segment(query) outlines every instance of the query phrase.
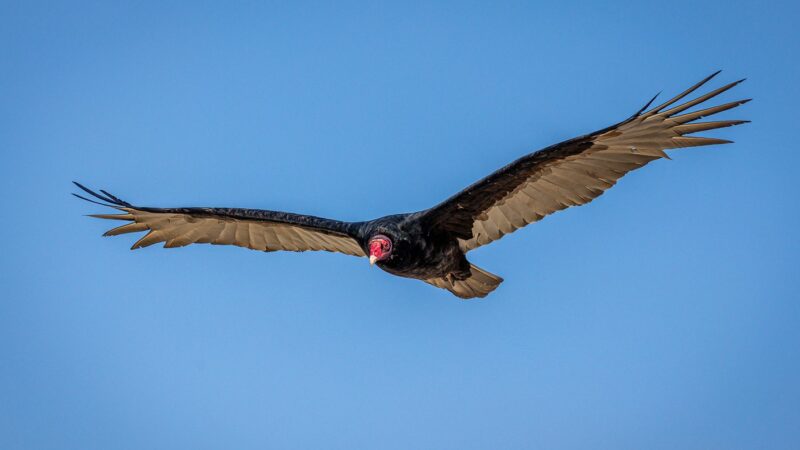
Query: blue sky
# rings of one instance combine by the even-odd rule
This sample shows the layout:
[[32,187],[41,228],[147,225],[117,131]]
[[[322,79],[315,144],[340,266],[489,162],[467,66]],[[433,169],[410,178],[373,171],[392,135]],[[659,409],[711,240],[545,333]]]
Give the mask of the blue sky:
[[[411,448],[692,449],[796,448],[800,443],[800,321],[798,255],[796,112],[800,74],[796,2],[676,2],[369,3],[157,2],[146,4],[99,2],[0,2],[0,132],[3,242],[0,258],[0,447],[19,449]],[[70,198],[72,179],[110,191],[132,202],[155,206],[235,206],[287,210],[353,221],[426,208],[526,152],[611,124],[635,111],[657,91],[673,94],[721,67],[720,83],[750,77],[722,100],[756,99],[724,117],[754,120],[752,124],[712,134],[736,140],[734,145],[683,150],[630,175],[595,203],[556,214],[469,256],[476,263],[507,281],[486,300],[464,302],[420,282],[391,277],[361,259],[325,253],[271,253],[205,246],[128,251],[135,237],[100,238],[108,224],[82,216],[102,209]]]

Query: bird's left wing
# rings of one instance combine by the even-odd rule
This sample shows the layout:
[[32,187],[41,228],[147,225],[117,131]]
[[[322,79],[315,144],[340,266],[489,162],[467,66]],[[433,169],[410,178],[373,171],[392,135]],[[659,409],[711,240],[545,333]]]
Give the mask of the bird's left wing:
[[728,90],[743,80],[728,84],[692,100],[667,109],[713,78],[717,72],[668,101],[645,112],[653,100],[627,120],[596,132],[560,143],[525,156],[491,174],[440,204],[422,213],[420,219],[433,229],[453,234],[458,238],[461,248],[466,251],[482,246],[556,211],[572,206],[586,204],[603,193],[627,173],[659,158],[668,158],[664,150],[668,149],[728,143],[732,141],[706,137],[686,136],[692,133],[746,123],[740,120],[694,122],[700,119],[738,106],[750,100],[741,100],[682,114],[685,110],[702,103]]
[[207,243],[221,245],[233,245],[263,251],[274,251],[278,250],[297,251],[323,250],[357,256],[365,256],[350,223],[291,213],[252,209],[226,208],[155,208],[134,206],[102,190],[98,193],[76,183],[74,184],[97,200],[92,200],[77,194],[73,194],[81,199],[117,209],[121,214],[98,214],[91,217],[125,221],[124,225],[108,230],[104,236],[147,231],[145,235],[133,244],[132,250],[163,242],[165,248],[180,247],[196,243]]

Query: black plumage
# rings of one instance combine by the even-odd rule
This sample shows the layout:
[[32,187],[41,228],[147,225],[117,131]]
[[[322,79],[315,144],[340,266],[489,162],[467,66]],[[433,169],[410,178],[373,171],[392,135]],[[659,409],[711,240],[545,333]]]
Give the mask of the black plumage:
[[158,208],[134,206],[103,190],[97,193],[77,183],[78,187],[95,199],[73,194],[85,200],[118,209],[123,213],[92,215],[97,218],[123,220],[127,223],[104,234],[113,235],[143,231],[148,232],[132,246],[133,250],[164,241],[164,247],[177,247],[197,243],[233,245],[264,251],[286,250],[293,251],[322,250],[367,257],[390,274],[421,280],[449,291],[461,298],[485,297],[504,280],[471,264],[465,256],[468,251],[486,244],[558,210],[587,203],[601,194],[628,172],[657,159],[668,158],[665,149],[731,143],[722,139],[688,136],[693,133],[747,123],[740,120],[695,122],[701,118],[734,108],[750,100],[741,100],[688,113],[681,113],[726,91],[742,81],[731,83],[677,106],[673,106],[718,74],[718,71],[661,105],[646,111],[652,101],[626,120],[601,130],[560,143],[522,157],[430,209],[414,213],[393,215],[365,222],[345,222],[285,212],[230,208]]

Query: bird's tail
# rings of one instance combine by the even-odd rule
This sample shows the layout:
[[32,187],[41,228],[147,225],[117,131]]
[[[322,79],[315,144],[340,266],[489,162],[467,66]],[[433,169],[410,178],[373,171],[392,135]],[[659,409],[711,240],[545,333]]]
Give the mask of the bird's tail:
[[492,274],[472,264],[470,266],[471,276],[463,280],[459,280],[444,278],[439,278],[424,280],[428,283],[440,288],[446,289],[455,295],[463,299],[468,299],[478,297],[484,297],[497,288],[503,281],[502,277]]

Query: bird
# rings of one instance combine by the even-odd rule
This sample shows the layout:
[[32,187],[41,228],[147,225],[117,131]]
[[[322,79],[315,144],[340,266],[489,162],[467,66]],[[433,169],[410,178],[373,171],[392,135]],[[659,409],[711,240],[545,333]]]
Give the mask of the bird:
[[96,192],[77,182],[73,182],[85,195],[73,194],[81,199],[118,210],[115,214],[89,214],[96,218],[123,221],[122,225],[105,232],[104,237],[139,232],[147,233],[133,244],[132,250],[163,242],[166,249],[201,243],[238,246],[261,251],[327,251],[368,258],[369,263],[393,275],[420,280],[465,299],[486,297],[503,282],[503,278],[476,266],[467,259],[467,253],[565,208],[586,204],[601,195],[627,173],[658,159],[670,158],[664,150],[732,143],[728,140],[692,134],[747,123],[743,120],[698,121],[703,118],[735,108],[752,100],[744,99],[688,112],[690,108],[702,104],[744,81],[735,81],[689,100],[689,96],[721,72],[717,71],[665,102],[650,109],[658,94],[627,119],[597,131],[561,142],[523,156],[432,207],[418,212],[391,215],[367,221],[348,222],[294,213],[255,209],[205,207],[166,208],[135,206],[101,189]]

